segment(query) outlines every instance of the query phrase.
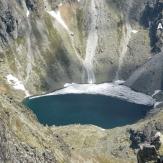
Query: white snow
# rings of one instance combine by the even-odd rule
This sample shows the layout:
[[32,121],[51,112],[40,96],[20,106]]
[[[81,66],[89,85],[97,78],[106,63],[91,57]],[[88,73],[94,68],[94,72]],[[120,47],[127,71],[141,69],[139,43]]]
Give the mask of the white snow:
[[65,83],[64,86],[65,87],[71,86],[72,85],[76,83]]
[[37,98],[39,97],[56,95],[69,94],[93,94],[104,95],[114,97],[127,101],[138,104],[140,104],[152,106],[154,105],[155,101],[151,96],[146,95],[142,93],[136,92],[130,89],[130,88],[123,85],[118,85],[114,83],[93,84],[75,84],[75,83],[62,89],[51,93],[39,96],[34,96],[29,98],[32,99]]
[[117,80],[115,81],[114,82],[114,83],[120,85],[125,83],[125,81],[123,80]]
[[155,139],[158,138],[159,138],[162,145],[163,145],[163,134],[162,136],[161,132],[157,132],[154,137]]
[[68,27],[62,18],[59,10],[53,11],[54,10],[50,11],[47,11],[47,13],[57,20],[60,25],[70,34],[72,33],[69,29]]
[[160,137],[159,138],[161,137],[161,133],[159,132],[157,132],[154,137],[156,138]]
[[59,6],[62,6],[63,4],[64,3],[60,3]]
[[151,96],[153,97],[162,91],[160,90],[155,90],[154,94]]
[[[154,106],[154,108],[156,108],[160,106],[161,105],[163,105],[163,101],[157,101],[156,99],[156,102]],[[155,90],[154,94],[152,96],[155,100],[155,96],[161,92],[161,90]]]
[[88,35],[86,49],[86,56],[84,62],[84,66],[86,70],[87,74],[87,79],[89,84],[95,83],[95,77],[93,67],[93,60],[96,52],[96,48],[98,43],[98,39],[97,28],[96,29],[97,23],[97,10],[95,5],[95,1],[93,0],[91,0],[91,6],[90,13],[91,17],[90,28]]
[[163,29],[163,27],[161,23],[159,23],[157,29]]
[[155,108],[156,108],[161,105],[163,104],[163,102],[155,102],[154,107]]
[[29,17],[30,12],[29,11],[27,8],[26,16]]
[[26,90],[22,82],[23,81],[18,80],[17,78],[10,74],[6,76],[7,80],[10,85],[12,85],[13,88],[17,90],[21,90],[24,91],[24,92],[26,96],[30,96],[29,92]]
[[137,30],[133,30],[132,28],[132,33],[136,34],[138,31]]
[[94,127],[94,128],[98,128],[97,129],[102,131],[106,131],[106,129],[93,125],[90,125]]
[[102,128],[99,130],[103,131],[107,130]]

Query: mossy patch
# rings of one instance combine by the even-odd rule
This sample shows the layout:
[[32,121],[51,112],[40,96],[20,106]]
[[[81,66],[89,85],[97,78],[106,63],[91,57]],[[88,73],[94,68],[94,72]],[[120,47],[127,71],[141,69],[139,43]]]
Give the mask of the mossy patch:
[[118,40],[118,45],[120,45],[123,35],[123,28],[124,24],[122,19],[120,18],[122,17],[119,17],[119,21],[117,23],[117,34],[118,38],[117,36]]
[[5,54],[7,61],[8,64],[10,69],[15,72],[17,71],[17,67],[15,63],[15,60],[13,58],[13,52],[11,48],[10,48],[6,50]]
[[82,9],[77,9],[76,13],[77,25],[78,28],[80,32],[79,35],[81,41],[83,37],[82,33],[84,26],[83,28],[84,22],[84,14]]
[[47,13],[44,18],[45,22],[48,32],[48,38],[52,46],[59,47],[61,43],[61,39],[57,31],[54,27],[51,19],[49,15]]
[[25,37],[18,36],[16,40],[16,42],[19,46],[20,44],[23,45],[25,44]]

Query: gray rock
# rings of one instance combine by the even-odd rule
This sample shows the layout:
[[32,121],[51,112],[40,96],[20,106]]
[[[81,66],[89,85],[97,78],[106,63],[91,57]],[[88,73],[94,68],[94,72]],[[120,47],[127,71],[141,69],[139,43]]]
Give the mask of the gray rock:
[[142,148],[138,151],[137,157],[138,159],[138,163],[144,163],[148,162],[152,161],[151,162],[153,161],[153,162],[157,163],[159,157],[158,156],[157,150],[156,150],[154,145],[144,144],[140,147]]
[[160,89],[160,91],[157,91],[159,92],[155,94],[152,96],[155,100],[156,98],[156,101],[160,102],[163,101],[163,93]]
[[0,41],[1,45],[5,45],[10,43],[10,39],[16,39],[17,37],[18,21],[17,16],[16,18],[15,12],[11,6],[13,5],[8,3],[9,2],[3,2],[2,0],[1,4],[3,4],[0,7],[1,12],[0,13],[0,39],[1,37]]
[[26,1],[26,5],[29,10],[33,11],[37,9],[37,1],[35,0],[24,0]]
[[51,152],[51,151],[46,150],[43,152],[36,149],[31,148],[29,145],[21,143],[20,141],[16,139],[11,131],[7,129],[6,123],[5,125],[1,119],[0,122],[0,158],[0,162],[2,163],[6,163],[7,161],[17,163],[25,162],[24,163],[34,162],[49,163],[56,162],[56,160]]

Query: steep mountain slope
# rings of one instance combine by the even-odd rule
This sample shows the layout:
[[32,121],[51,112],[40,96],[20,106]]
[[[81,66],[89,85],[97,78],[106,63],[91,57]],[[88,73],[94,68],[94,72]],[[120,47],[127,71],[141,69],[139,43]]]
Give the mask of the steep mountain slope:
[[[94,1],[94,10],[92,7],[91,1],[64,1],[50,2],[41,0],[35,1],[30,0],[24,1],[1,1],[1,33],[0,31],[1,43],[0,51],[1,57],[1,73],[5,77],[9,74],[11,74],[19,79],[29,91],[32,94],[63,87],[64,83],[72,82],[81,83],[87,83],[88,74],[91,74],[97,83],[112,81],[119,79],[127,80],[137,68],[144,64],[152,56],[150,44],[149,29],[144,27],[141,23],[142,16],[145,9],[145,5],[146,1],[124,1],[122,2],[109,0],[98,1]],[[97,36],[91,36],[96,30]],[[93,42],[97,42],[95,46],[93,46]],[[98,39],[95,41],[95,37]]]
[[[152,94],[156,90],[161,90],[162,88],[162,76],[163,72],[162,69],[163,64],[162,59],[162,30],[158,29],[158,28],[159,23],[162,23],[162,15],[163,3],[162,1],[158,1],[154,2],[150,1],[152,2],[147,3],[143,12],[141,16],[140,23],[144,28],[149,30],[148,34],[150,39],[151,53],[151,57],[149,57],[147,61],[143,64],[133,73],[130,76],[126,83],[126,85],[130,86],[136,90],[138,91],[142,91],[148,94]],[[140,51],[141,57],[140,55],[140,59],[143,57],[141,52]],[[131,47],[131,52],[133,51]]]
[[[162,14],[163,0],[53,0],[0,0],[0,109],[0,162],[88,162],[121,162],[129,163],[137,161],[136,151],[139,149],[139,144],[148,142],[149,146],[139,150],[138,155],[139,160],[144,161],[156,161],[158,157],[163,155],[162,150],[162,139],[157,140],[155,145],[155,136],[160,132],[161,138],[163,130],[162,124],[163,120],[162,110],[160,107],[156,108],[143,120],[134,125],[117,128],[110,130],[106,130],[93,126],[85,126],[75,125],[63,127],[54,127],[43,126],[38,123],[32,112],[28,111],[20,104],[24,97],[30,95],[38,94],[63,87],[65,83],[94,83],[111,82],[117,80],[126,80],[125,84],[135,90],[152,95],[157,90],[162,89],[163,82],[162,37],[162,31],[156,29],[162,18]],[[160,92],[158,101],[162,102],[162,96]],[[153,151],[153,155],[149,154],[148,150]],[[156,145],[159,140],[159,147]]]

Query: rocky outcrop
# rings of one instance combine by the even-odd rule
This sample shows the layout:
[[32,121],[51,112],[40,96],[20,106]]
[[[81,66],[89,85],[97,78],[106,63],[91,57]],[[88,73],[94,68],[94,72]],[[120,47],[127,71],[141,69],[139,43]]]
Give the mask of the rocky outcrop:
[[25,3],[26,1],[26,5],[28,9],[29,10],[33,11],[37,9],[37,1],[35,0],[26,0]]
[[131,146],[133,149],[137,150],[137,158],[139,163],[150,162],[159,162],[162,157],[162,144],[163,146],[162,137],[162,122],[151,122],[146,124],[142,129],[138,131],[132,130],[128,131],[130,132],[130,139],[132,143]]
[[161,46],[162,48],[161,41],[161,35],[162,31],[158,28],[159,23],[162,23],[162,14],[163,6],[163,2],[159,0],[155,1],[148,2],[146,6],[142,16],[141,19],[141,23],[145,28],[149,28],[150,44],[152,48],[152,52],[154,53],[158,53],[161,52]]
[[163,89],[162,88],[162,75],[163,71],[162,70],[163,64],[163,60],[162,53],[156,55],[151,58],[149,58],[149,61],[145,63],[144,64],[144,65],[140,67],[136,70],[135,71],[129,78],[126,82],[125,84],[130,87],[137,91],[140,91],[150,95],[154,93],[156,89],[157,90]]
[[[40,91],[40,92],[62,87],[65,84],[63,83],[72,81],[79,82],[81,81],[81,72],[82,66],[79,59],[75,55],[74,49],[71,44],[70,38],[67,34],[55,21],[49,14],[48,16],[47,10],[50,10],[45,2],[41,1],[29,1],[12,1],[14,2],[6,1],[1,1],[2,5],[1,6],[2,9],[0,14],[1,20],[1,43],[0,51],[3,58],[3,66],[1,63],[1,69],[7,69],[1,72],[2,76],[6,77],[8,73],[15,76],[22,81],[26,88],[29,89],[32,94]],[[33,81],[36,80],[37,84]]]
[[159,29],[158,26],[162,21],[163,2],[159,0],[155,1],[149,1],[146,4],[140,20],[140,23],[144,28],[149,30],[149,34],[151,50],[151,57],[148,58],[146,62],[134,71],[127,80],[126,85],[129,86],[138,91],[142,91],[148,94],[153,94],[155,90],[163,89],[162,88],[162,80],[163,82],[162,76],[163,72],[162,71],[162,49],[162,29]]
[[154,145],[144,144],[146,145],[142,145],[141,148],[138,152],[138,157],[137,155],[138,159],[138,163],[151,162],[151,161],[157,163],[159,161],[159,157],[156,149]]
[[2,120],[0,120],[0,142],[1,140],[0,147],[0,161],[1,163],[10,162],[25,162],[27,163],[31,161],[32,160],[35,162],[47,162],[45,163],[57,162],[52,152],[48,150],[45,150],[41,151],[37,149],[32,147],[29,145],[25,143],[21,142],[14,135]]
[[16,16],[14,11],[11,6],[13,5],[11,4],[9,4],[5,1],[1,1],[0,4],[0,11],[1,9],[0,16],[0,36],[1,40],[0,42],[1,48],[8,44],[9,44],[11,38],[12,39],[16,39],[17,37],[18,30],[17,32],[18,26],[18,20],[17,16]]

